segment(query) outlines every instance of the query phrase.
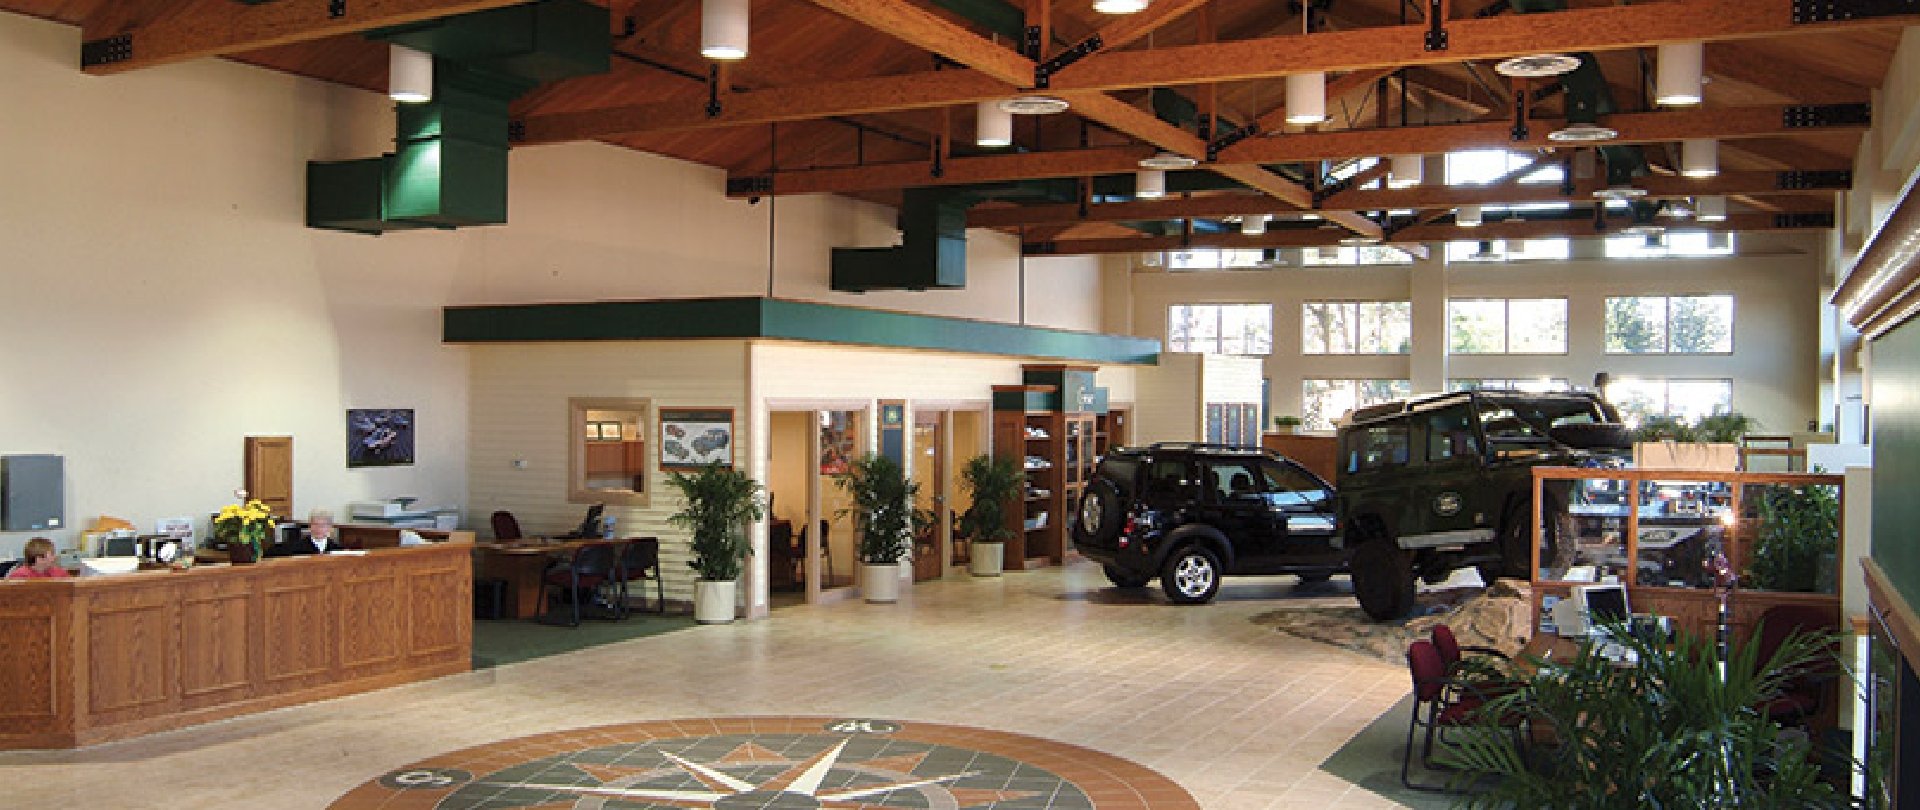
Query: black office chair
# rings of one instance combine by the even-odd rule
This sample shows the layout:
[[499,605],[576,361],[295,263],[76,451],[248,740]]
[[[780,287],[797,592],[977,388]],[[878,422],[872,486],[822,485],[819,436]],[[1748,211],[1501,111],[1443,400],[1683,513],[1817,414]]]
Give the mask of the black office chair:
[[571,621],[565,622],[568,626],[579,626],[583,613],[583,602],[592,599],[602,586],[610,582],[617,566],[616,547],[612,544],[594,544],[578,547],[566,562],[548,569],[543,576],[539,599],[543,612],[538,621],[545,623],[562,623],[552,617],[548,595],[550,589],[566,589],[571,607]]
[[664,592],[664,579],[659,560],[659,539],[654,537],[631,538],[620,546],[621,551],[613,575],[617,587],[615,605],[617,617],[623,619],[630,614],[628,583],[634,580],[653,580],[656,584],[656,596],[654,613],[665,613]]
[[[819,535],[821,542],[821,555],[826,564],[826,578],[822,580],[822,587],[832,587],[834,574],[833,567],[833,557],[830,544],[830,521],[822,518],[819,522]],[[807,529],[804,525],[799,532],[798,545],[799,553],[795,555],[796,559],[804,558],[807,541]]]

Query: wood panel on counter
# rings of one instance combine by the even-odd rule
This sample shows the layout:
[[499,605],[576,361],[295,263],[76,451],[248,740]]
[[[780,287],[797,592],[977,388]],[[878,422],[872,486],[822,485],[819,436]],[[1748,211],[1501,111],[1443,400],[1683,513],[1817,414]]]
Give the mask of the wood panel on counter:
[[1338,454],[1336,437],[1330,434],[1322,435],[1268,432],[1262,435],[1261,446],[1289,458],[1330,483],[1335,481],[1337,469]]
[[0,586],[0,637],[8,640],[0,668],[0,749],[78,747],[466,671],[471,665],[471,543],[451,542],[374,550],[363,556],[331,555],[276,559],[249,566],[202,566],[182,571],[155,571],[108,577],[10,582]]

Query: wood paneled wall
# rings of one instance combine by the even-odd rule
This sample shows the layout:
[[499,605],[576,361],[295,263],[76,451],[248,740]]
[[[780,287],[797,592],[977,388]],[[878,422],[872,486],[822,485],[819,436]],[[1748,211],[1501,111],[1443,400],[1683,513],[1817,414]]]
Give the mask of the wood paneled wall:
[[319,556],[272,560],[250,566],[205,566],[182,572],[156,572],[109,577],[0,584],[0,634],[6,649],[0,663],[0,748],[52,748],[88,745],[469,670],[471,655],[471,544],[458,543],[376,550],[364,556]]

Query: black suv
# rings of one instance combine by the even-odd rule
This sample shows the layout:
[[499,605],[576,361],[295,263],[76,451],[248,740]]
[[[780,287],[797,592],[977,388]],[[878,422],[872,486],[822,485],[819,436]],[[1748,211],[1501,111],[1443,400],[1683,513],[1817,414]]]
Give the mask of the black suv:
[[1287,458],[1255,448],[1193,443],[1163,443],[1144,448],[1120,448],[1104,456],[1071,524],[1075,547],[1084,555],[1102,564],[1109,579],[1121,588],[1140,588],[1157,576],[1169,600],[1181,604],[1204,603],[1216,596],[1222,574],[1296,574],[1309,581],[1323,580],[1344,568],[1345,556],[1335,543],[1334,492],[1327,482]]
[[[1532,466],[1620,466],[1631,450],[1631,438],[1612,406],[1592,393],[1458,392],[1360,408],[1350,414],[1338,434],[1338,508],[1345,545],[1352,550],[1351,567],[1355,593],[1365,611],[1378,621],[1406,616],[1414,604],[1416,576],[1432,583],[1443,582],[1454,569],[1473,564],[1489,584],[1497,577],[1530,578],[1532,565]],[[1550,482],[1542,489],[1550,515],[1569,503],[1571,482]]]

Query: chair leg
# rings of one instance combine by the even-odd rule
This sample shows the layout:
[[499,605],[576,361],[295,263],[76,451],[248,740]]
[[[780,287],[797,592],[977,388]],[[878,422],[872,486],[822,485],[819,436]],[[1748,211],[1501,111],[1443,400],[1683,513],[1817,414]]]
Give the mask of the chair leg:
[[654,612],[658,614],[665,614],[666,610],[664,599],[664,578],[663,573],[656,568],[654,580],[656,584],[656,607]]
[[576,627],[581,624],[581,597],[578,571],[574,570],[570,572],[571,585],[570,591],[572,614],[572,620],[569,626]]
[[1414,711],[1414,715],[1410,717],[1403,753],[1403,762],[1401,770],[1401,779],[1404,785],[1411,789],[1415,787],[1410,778],[1410,766],[1413,755],[1414,732],[1417,725],[1418,705],[1416,704]]

